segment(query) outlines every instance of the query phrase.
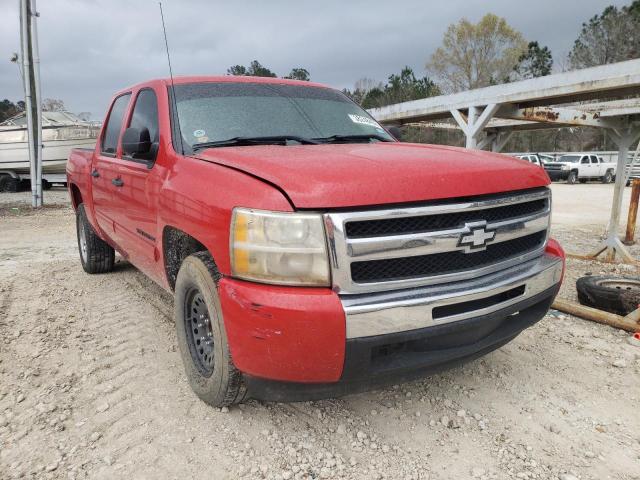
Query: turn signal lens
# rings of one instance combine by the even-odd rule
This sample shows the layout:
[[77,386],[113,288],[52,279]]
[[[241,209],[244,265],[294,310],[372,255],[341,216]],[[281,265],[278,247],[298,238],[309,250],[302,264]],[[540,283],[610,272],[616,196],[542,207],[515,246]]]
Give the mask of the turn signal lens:
[[235,277],[259,282],[286,285],[327,286],[330,284],[328,257],[322,216],[317,214],[272,212],[235,207],[232,219],[230,244],[232,273]]

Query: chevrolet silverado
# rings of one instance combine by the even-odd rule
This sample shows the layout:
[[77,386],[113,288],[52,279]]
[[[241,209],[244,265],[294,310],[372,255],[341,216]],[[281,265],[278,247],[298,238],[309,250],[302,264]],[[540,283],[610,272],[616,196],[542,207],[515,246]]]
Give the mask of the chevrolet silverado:
[[570,184],[575,184],[576,182],[585,183],[589,180],[597,179],[604,183],[610,183],[614,180],[616,172],[616,164],[611,162],[605,162],[603,158],[593,154],[581,153],[562,154],[556,161],[544,163],[544,167],[548,174],[552,180],[565,180]]
[[551,198],[548,176],[540,167],[498,154],[443,146],[399,143],[371,116],[342,93],[319,84],[272,78],[207,76],[152,80],[120,91],[114,96],[94,150],[72,150],[67,168],[69,190],[76,216],[80,261],[87,274],[112,271],[116,252],[174,295],[177,339],[189,383],[201,400],[218,407],[253,398],[290,401],[334,396],[416,378],[479,357],[505,344],[545,315],[559,289],[564,271],[564,253],[558,243],[549,237]]

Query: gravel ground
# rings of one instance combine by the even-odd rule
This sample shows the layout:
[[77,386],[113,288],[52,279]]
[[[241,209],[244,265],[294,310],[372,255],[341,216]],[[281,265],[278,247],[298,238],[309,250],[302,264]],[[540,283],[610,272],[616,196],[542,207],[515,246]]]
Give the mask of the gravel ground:
[[[25,207],[29,194],[0,195],[0,478],[210,478],[289,479],[293,478],[406,479],[640,479],[640,348],[627,342],[630,334],[552,311],[543,320],[504,347],[479,360],[424,380],[333,400],[290,404],[251,402],[229,409],[212,409],[198,400],[188,387],[177,350],[172,320],[172,298],[122,259],[113,273],[99,276],[85,275],[78,262],[73,215],[64,190],[45,192],[54,205],[36,214]],[[554,184],[554,234],[569,251],[585,252],[597,245],[603,226],[588,224],[603,214],[587,208],[578,215],[573,204],[563,207],[562,197],[584,192],[586,199],[606,197],[608,185],[576,185],[574,191]],[[572,299],[575,279],[586,272],[618,272],[637,274],[626,267],[570,260],[562,296]]]

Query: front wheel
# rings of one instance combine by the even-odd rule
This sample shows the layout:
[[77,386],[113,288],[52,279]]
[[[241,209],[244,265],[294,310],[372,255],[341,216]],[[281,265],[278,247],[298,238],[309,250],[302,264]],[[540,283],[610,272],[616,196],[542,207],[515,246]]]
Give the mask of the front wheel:
[[186,258],[180,268],[176,281],[174,311],[177,339],[187,378],[191,387],[201,400],[215,407],[221,407],[243,402],[247,393],[241,373],[234,366],[228,344],[216,283],[220,277],[212,257],[206,252],[199,252]]
[[578,180],[578,176],[577,172],[573,171],[571,171],[568,176],[567,181],[568,184],[575,184]]
[[115,253],[114,249],[98,236],[89,222],[86,215],[84,204],[80,204],[77,209],[76,216],[76,221],[78,244],[81,262],[83,269],[88,273],[93,274],[110,272],[113,268],[115,260]]
[[602,183],[605,184],[611,183],[612,179],[613,181],[613,176],[611,171],[607,171],[603,177],[602,178]]

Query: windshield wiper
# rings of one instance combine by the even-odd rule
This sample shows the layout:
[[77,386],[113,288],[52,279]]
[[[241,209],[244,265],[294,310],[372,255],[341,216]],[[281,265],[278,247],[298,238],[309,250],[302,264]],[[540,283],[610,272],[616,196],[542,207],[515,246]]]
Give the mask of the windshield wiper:
[[337,134],[327,137],[313,138],[313,140],[324,143],[346,143],[354,141],[365,141],[376,140],[384,142],[391,142],[392,140],[384,136],[376,134],[364,134],[342,135]]
[[204,142],[193,144],[191,148],[195,151],[200,149],[231,146],[240,146],[263,145],[273,144],[286,145],[288,141],[294,141],[303,144],[318,144],[319,142],[313,139],[292,135],[281,135],[277,136],[264,136],[248,137],[240,136],[218,141]]

